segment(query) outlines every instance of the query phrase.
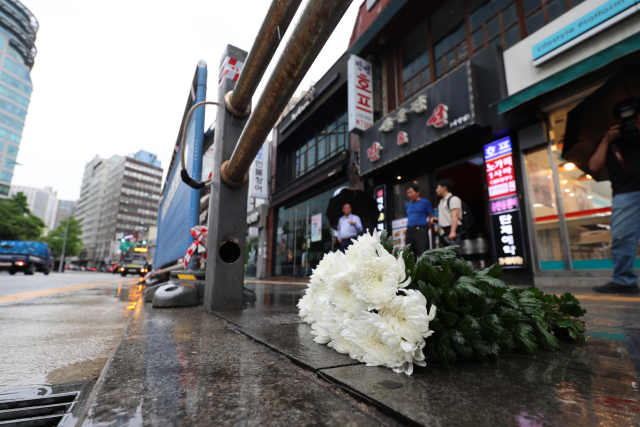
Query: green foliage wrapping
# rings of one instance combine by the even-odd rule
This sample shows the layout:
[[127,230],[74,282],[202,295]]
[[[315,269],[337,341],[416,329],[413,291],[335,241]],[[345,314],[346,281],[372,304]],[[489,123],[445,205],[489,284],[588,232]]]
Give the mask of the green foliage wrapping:
[[406,248],[393,250],[393,238],[383,232],[381,236],[382,243],[386,250],[404,259],[407,274],[412,279],[409,288],[418,290],[426,297],[428,306],[436,305],[436,318],[429,324],[434,333],[427,341],[423,351],[427,360],[436,361],[446,370],[451,371],[450,364],[459,361],[475,361],[485,363],[496,361],[499,356],[516,351],[537,355],[540,349],[559,349],[558,338],[578,340],[585,329],[585,324],[577,319],[587,313],[570,292],[560,296],[545,294],[533,287],[524,288],[509,286],[500,279],[504,273],[498,263],[480,271],[473,271],[467,262],[448,247],[426,251],[416,262],[413,253]]

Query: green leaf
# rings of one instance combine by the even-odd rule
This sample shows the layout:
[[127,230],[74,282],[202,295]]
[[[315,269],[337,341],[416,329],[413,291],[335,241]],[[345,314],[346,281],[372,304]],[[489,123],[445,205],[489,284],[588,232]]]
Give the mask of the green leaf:
[[461,258],[455,258],[450,261],[452,266],[453,270],[457,277],[473,276],[474,271],[467,261]]
[[465,297],[467,297],[472,294],[477,296],[484,297],[484,292],[472,284],[467,278],[466,276],[461,277],[454,283],[453,288],[458,295]]
[[496,263],[491,266],[483,270],[479,271],[476,272],[476,276],[485,276],[492,277],[498,279],[500,279],[503,275],[503,270],[501,266],[497,263]]
[[402,252],[402,257],[404,261],[407,276],[411,277],[415,275],[415,265],[416,265],[414,253],[412,251],[408,250],[408,245]]
[[432,264],[429,257],[422,256],[418,261],[415,268],[413,279],[417,280],[421,280],[430,283],[437,283],[439,280],[441,269]]
[[443,298],[450,308],[456,310],[458,306],[458,296],[456,292],[455,293],[453,289],[449,288],[443,290],[442,295]]
[[538,349],[536,343],[535,337],[533,334],[533,329],[530,325],[523,323],[518,323],[517,326],[513,332],[516,346],[519,350],[529,354],[538,355]]
[[380,235],[380,237],[381,243],[383,247],[389,254],[393,254],[394,252],[395,238],[394,240],[393,236],[389,236],[387,230],[383,230]]

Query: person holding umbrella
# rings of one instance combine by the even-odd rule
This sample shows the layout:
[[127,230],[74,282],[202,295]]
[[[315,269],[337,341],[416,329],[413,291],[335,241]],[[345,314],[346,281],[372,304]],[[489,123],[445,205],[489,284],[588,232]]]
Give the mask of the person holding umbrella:
[[353,243],[352,239],[358,236],[363,230],[362,224],[360,218],[356,215],[352,214],[352,208],[349,203],[345,203],[342,207],[343,216],[339,219],[337,228],[338,234],[338,240],[341,246],[341,251],[343,252]]
[[608,170],[613,192],[612,211],[610,223],[612,244],[611,248],[614,270],[611,282],[593,288],[596,292],[607,293],[639,293],[638,276],[634,270],[634,263],[640,238],[640,222],[638,218],[640,211],[640,98],[630,98],[616,104],[612,112],[620,124],[610,127],[598,145],[588,164],[590,170],[596,174],[606,166]]

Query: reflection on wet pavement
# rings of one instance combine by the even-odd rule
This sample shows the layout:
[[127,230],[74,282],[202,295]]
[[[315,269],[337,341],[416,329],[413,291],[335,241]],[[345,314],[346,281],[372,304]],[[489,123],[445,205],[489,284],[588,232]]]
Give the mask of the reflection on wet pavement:
[[495,364],[456,364],[451,375],[434,364],[416,369],[412,378],[383,368],[368,367],[313,342],[309,327],[298,318],[296,304],[306,290],[302,286],[259,283],[251,283],[246,286],[256,292],[257,302],[243,310],[205,314],[201,307],[174,309],[152,309],[148,303],[136,307],[132,321],[84,425],[363,425],[382,425],[416,423],[421,425],[530,426],[640,425],[640,410],[637,373],[640,365],[640,314],[637,309],[640,302],[585,299],[582,304],[587,310],[587,341],[562,344],[560,352],[543,352],[537,357],[518,354],[505,357]]

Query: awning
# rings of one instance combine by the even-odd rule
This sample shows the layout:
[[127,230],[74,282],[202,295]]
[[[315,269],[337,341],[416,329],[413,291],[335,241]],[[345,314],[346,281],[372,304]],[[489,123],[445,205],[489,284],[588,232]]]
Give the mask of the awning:
[[616,44],[557,73],[533,85],[497,102],[498,109],[498,113],[502,114],[515,108],[543,94],[556,89],[580,77],[603,67],[616,60],[636,51],[640,50],[640,32]]

